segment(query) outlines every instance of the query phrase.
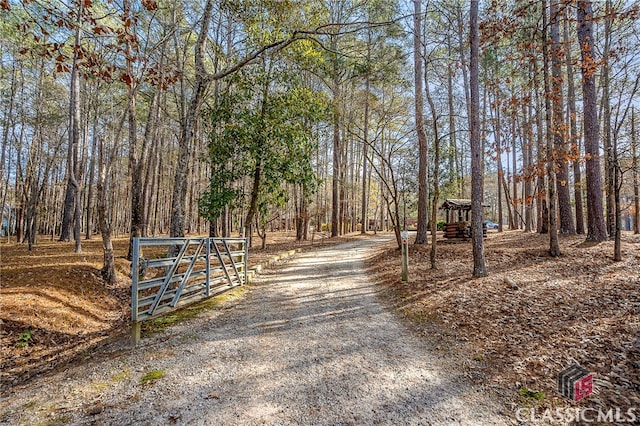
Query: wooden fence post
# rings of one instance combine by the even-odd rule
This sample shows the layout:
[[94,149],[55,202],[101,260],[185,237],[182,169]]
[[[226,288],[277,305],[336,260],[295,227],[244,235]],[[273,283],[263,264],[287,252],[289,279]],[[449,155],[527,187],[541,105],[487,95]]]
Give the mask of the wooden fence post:
[[403,231],[401,236],[402,240],[402,281],[404,282],[408,282],[408,235],[406,230]]

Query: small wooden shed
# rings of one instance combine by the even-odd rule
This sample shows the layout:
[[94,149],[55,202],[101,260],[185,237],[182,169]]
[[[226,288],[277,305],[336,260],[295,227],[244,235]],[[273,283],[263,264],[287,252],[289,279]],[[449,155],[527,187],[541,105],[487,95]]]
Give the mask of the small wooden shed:
[[[452,239],[461,239],[466,240],[471,238],[471,228],[470,224],[471,206],[471,199],[446,199],[441,206],[440,209],[445,210],[446,222],[444,229],[444,237]],[[487,229],[486,224],[483,223],[483,236],[486,237],[487,233]],[[483,204],[484,209],[491,206],[487,204]]]

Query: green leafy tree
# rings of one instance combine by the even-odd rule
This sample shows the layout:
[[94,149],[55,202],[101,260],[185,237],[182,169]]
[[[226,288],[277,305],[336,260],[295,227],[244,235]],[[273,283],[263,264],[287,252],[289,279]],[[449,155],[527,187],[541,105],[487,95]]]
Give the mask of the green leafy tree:
[[[200,199],[200,214],[212,221],[216,221],[226,206],[233,208],[240,207],[243,202],[246,208],[244,223],[245,233],[250,237],[255,218],[265,219],[268,205],[282,205],[286,200],[286,184],[300,185],[309,193],[317,184],[311,161],[315,146],[311,131],[311,125],[323,118],[326,113],[326,103],[321,95],[299,84],[296,78],[275,62],[264,60],[261,66],[237,74],[232,80],[229,90],[222,94],[217,104],[209,113],[212,129],[210,138],[209,159],[211,166],[211,178],[209,188]],[[243,192],[241,182],[248,183],[249,194]]]

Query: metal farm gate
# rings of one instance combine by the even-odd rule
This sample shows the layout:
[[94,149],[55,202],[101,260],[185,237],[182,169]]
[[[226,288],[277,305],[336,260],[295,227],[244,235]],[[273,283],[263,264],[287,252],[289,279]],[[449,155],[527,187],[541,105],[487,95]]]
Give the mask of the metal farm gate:
[[[160,315],[183,305],[205,299],[218,293],[247,282],[247,266],[248,248],[245,238],[208,238],[134,238],[133,245],[132,274],[132,300],[131,304],[132,322],[132,337],[135,344],[140,341],[140,322]],[[172,256],[167,253],[177,253]]]

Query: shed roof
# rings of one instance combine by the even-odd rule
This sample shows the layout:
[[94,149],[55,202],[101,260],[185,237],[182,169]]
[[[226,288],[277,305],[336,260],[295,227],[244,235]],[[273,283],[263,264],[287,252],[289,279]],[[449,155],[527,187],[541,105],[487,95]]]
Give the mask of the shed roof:
[[[443,203],[440,208],[447,210],[471,210],[471,199],[446,199]],[[483,203],[483,207],[487,208],[491,205]]]

